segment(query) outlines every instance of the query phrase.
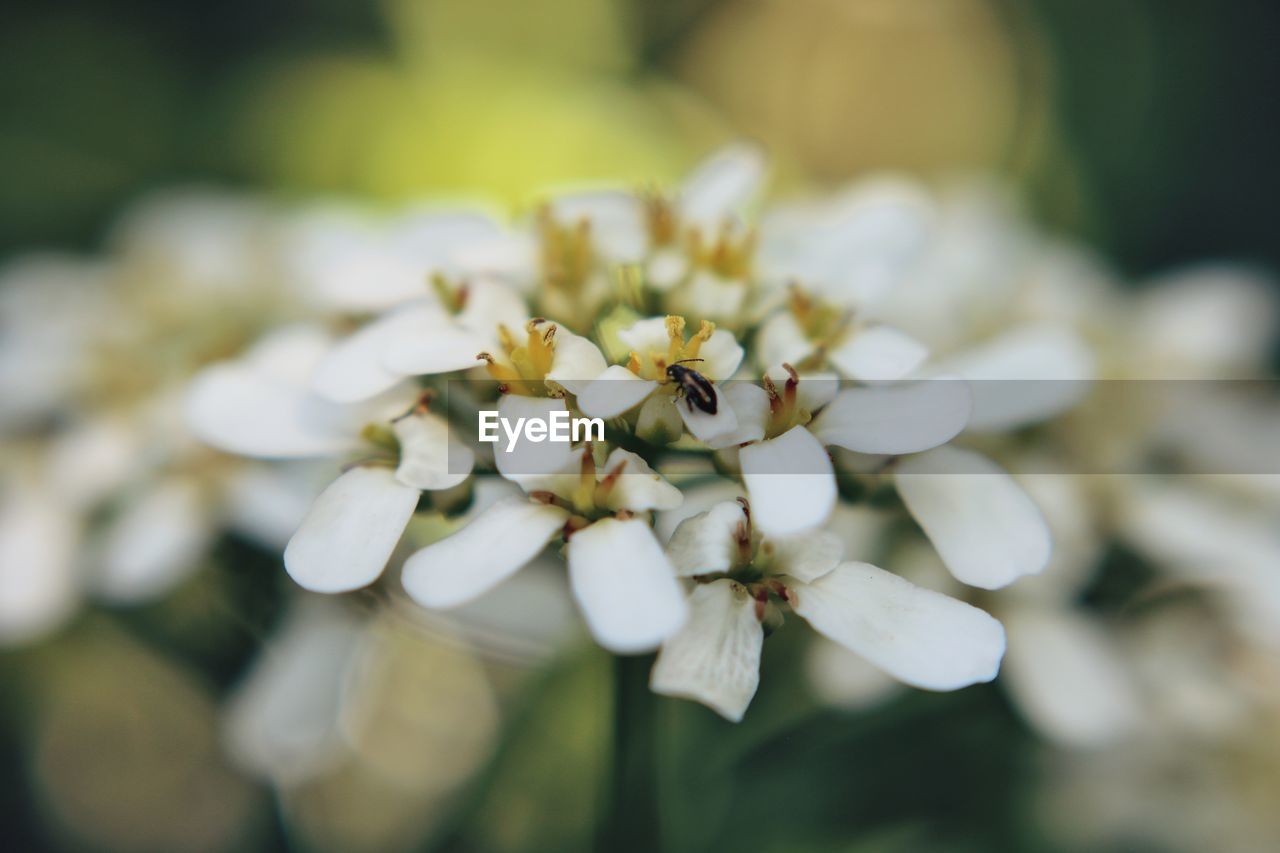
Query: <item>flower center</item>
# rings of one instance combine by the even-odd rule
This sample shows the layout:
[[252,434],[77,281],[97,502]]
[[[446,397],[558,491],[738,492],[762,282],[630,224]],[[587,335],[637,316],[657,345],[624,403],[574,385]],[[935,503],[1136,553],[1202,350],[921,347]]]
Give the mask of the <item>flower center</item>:
[[825,300],[816,300],[806,291],[795,284],[791,284],[788,289],[788,308],[808,340],[821,345],[831,345],[846,331],[852,320],[852,312],[843,309]]
[[366,454],[350,463],[347,467],[366,465],[387,465],[395,468],[400,462],[402,451],[401,442],[395,430],[395,424],[406,417],[427,413],[436,393],[430,389],[425,389],[410,409],[388,421],[369,422],[361,429],[360,436],[368,446]]
[[540,211],[538,224],[542,271],[545,285],[551,290],[558,290],[570,295],[580,293],[589,281],[593,270],[595,254],[591,237],[591,222],[584,218],[571,225],[562,225],[555,220],[547,206]]
[[555,492],[541,490],[530,493],[530,497],[536,501],[561,507],[571,512],[572,516],[566,523],[566,532],[571,533],[601,518],[617,515],[626,512],[609,508],[609,500],[626,468],[627,460],[623,459],[603,476],[599,476],[592,445],[588,443],[583,449],[578,475],[571,489]]
[[499,326],[499,337],[506,361],[500,361],[488,352],[479,353],[477,357],[486,362],[486,370],[492,378],[500,383],[500,392],[531,396],[543,396],[546,392],[544,382],[554,363],[556,325],[542,318],[532,318],[525,326],[526,337],[522,343],[506,326]]
[[458,315],[466,306],[469,294],[469,289],[465,283],[460,282],[456,284],[451,283],[444,275],[437,273],[430,277],[430,286],[437,297],[441,306],[451,314]]
[[655,248],[664,248],[674,245],[679,234],[678,218],[671,202],[659,192],[653,191],[643,195],[646,223],[651,245]]
[[734,563],[727,572],[693,576],[696,583],[708,583],[721,578],[727,578],[742,587],[756,601],[756,618],[762,620],[771,595],[784,601],[789,601],[787,589],[782,580],[774,574],[772,566],[775,554],[774,546],[767,540],[760,539],[753,533],[749,503],[744,497],[737,500],[742,506],[744,516],[735,529],[733,535],[736,550]]
[[754,230],[736,233],[732,224],[726,224],[714,238],[707,240],[698,229],[690,229],[686,234],[687,253],[693,266],[713,273],[721,278],[734,281],[745,281],[751,274],[753,257],[757,238]]
[[769,398],[770,413],[765,426],[766,439],[777,437],[797,425],[807,424],[812,419],[812,413],[800,405],[798,397],[799,375],[792,365],[783,363],[783,367],[789,375],[780,390],[772,378],[765,376],[762,383]]
[[671,315],[666,317],[665,324],[668,336],[668,344],[666,350],[650,350],[643,353],[631,352],[626,366],[631,372],[644,379],[654,380],[666,384],[669,378],[666,373],[667,367],[679,361],[699,360],[702,345],[711,337],[715,330],[715,324],[705,320],[701,322],[698,331],[686,340],[684,334],[686,326],[685,317]]

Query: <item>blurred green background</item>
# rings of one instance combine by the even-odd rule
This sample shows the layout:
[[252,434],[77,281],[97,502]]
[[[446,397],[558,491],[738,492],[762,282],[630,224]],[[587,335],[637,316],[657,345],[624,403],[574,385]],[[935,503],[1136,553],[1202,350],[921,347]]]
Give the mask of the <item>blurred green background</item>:
[[1021,179],[1046,221],[1099,242],[1129,272],[1143,272],[1210,255],[1277,261],[1273,201],[1280,193],[1280,102],[1273,96],[1280,65],[1274,42],[1280,9],[1266,1],[1130,0],[1105,5],[1058,0],[793,0],[547,0],[535,4],[500,0],[287,0],[201,4],[137,0],[14,1],[5,5],[0,46],[0,248],[93,243],[114,210],[149,188],[196,180],[307,193],[363,193],[394,201],[427,192],[495,191],[518,203],[549,181],[619,177],[640,180],[673,176],[713,143],[743,133],[765,140],[793,178],[839,179],[890,166],[935,175],[964,170],[1000,170]]

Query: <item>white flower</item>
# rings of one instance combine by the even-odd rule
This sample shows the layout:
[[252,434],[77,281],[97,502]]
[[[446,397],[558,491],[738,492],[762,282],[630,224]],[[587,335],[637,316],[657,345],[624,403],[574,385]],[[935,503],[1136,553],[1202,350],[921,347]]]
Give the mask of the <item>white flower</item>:
[[465,481],[475,460],[471,450],[450,434],[447,423],[423,401],[413,406],[417,391],[401,386],[358,405],[342,405],[321,398],[308,387],[308,380],[326,351],[327,337],[312,328],[296,327],[280,331],[254,347],[242,360],[211,366],[193,381],[187,400],[187,418],[194,432],[209,444],[234,453],[267,458],[323,457],[367,451],[375,458],[358,461],[321,493],[285,549],[285,568],[302,587],[320,592],[339,592],[366,586],[380,575],[418,503],[420,491],[449,489]]
[[76,403],[74,394],[83,387],[96,330],[119,321],[116,302],[108,285],[109,265],[53,254],[26,256],[7,263],[0,272],[0,396],[6,401],[0,409],[0,427],[7,431],[30,427]]
[[766,371],[787,362],[806,371],[831,367],[847,378],[864,381],[893,381],[914,373],[928,355],[928,348],[910,336],[876,320],[876,304],[888,293],[901,287],[926,247],[933,216],[929,200],[914,186],[900,180],[882,179],[865,182],[825,203],[780,207],[763,220],[759,265],[762,284],[774,295],[787,288],[786,307],[763,320],[758,331],[757,362]]
[[283,787],[293,786],[331,771],[343,758],[346,743],[339,723],[348,686],[358,662],[366,626],[340,607],[325,599],[305,598],[292,607],[281,627],[232,695],[227,705],[224,736],[229,754],[238,765]]
[[618,332],[618,338],[629,350],[628,364],[608,367],[588,383],[563,383],[577,394],[578,405],[586,415],[607,418],[617,417],[640,407],[636,419],[636,434],[655,443],[666,443],[679,437],[685,428],[699,441],[710,442],[720,439],[739,428],[733,408],[720,402],[718,389],[712,384],[708,389],[715,406],[712,413],[688,397],[685,389],[668,375],[668,367],[678,364],[694,372],[698,378],[713,383],[730,378],[742,360],[743,350],[731,334],[706,321],[686,341],[684,318],[676,316],[641,320]]
[[565,194],[554,198],[545,209],[540,235],[547,292],[542,297],[547,312],[566,317],[573,309],[592,311],[605,299],[609,285],[607,271],[582,260],[639,265],[644,283],[661,295],[665,312],[721,322],[735,322],[743,316],[749,291],[750,261],[755,242],[753,234],[742,227],[736,213],[755,196],[766,174],[763,154],[752,145],[734,145],[717,152],[698,165],[669,197],[600,190]]
[[756,523],[767,534],[788,535],[823,524],[836,499],[835,471],[823,445],[834,445],[864,453],[909,453],[934,447],[954,437],[962,428],[969,411],[969,398],[964,384],[940,381],[909,385],[844,389],[837,392],[838,381],[834,376],[815,375],[802,377],[787,365],[766,375],[764,389],[745,383],[735,383],[724,394],[735,411],[739,430],[714,442],[712,446],[727,447],[746,444],[737,452],[742,476],[756,510]]
[[965,428],[970,410],[969,384],[948,376],[908,383],[841,390],[808,427],[821,442],[865,455],[866,460],[880,458],[879,469],[892,473],[892,482],[908,511],[921,526],[953,575],[966,584],[993,590],[1024,576],[1043,571],[1052,549],[1051,533],[1036,505],[1007,473],[981,454],[946,444]]
[[935,213],[933,201],[915,185],[902,179],[883,177],[861,182],[825,201],[776,206],[762,220],[759,257],[760,277],[775,291],[796,282],[815,289],[820,296],[842,306],[867,308],[896,290],[919,262],[933,234]]
[[0,501],[0,647],[36,641],[53,631],[74,613],[81,596],[76,550],[80,533],[79,518],[65,503],[38,483],[19,480],[5,483],[5,492]]
[[152,193],[127,211],[112,228],[111,239],[115,256],[125,276],[116,286],[160,291],[162,282],[164,298],[179,295],[188,300],[211,300],[226,306],[234,300],[258,300],[278,288],[264,288],[262,273],[268,269],[268,259],[273,258],[276,222],[270,207],[261,200],[240,194],[192,187]]
[[688,611],[674,572],[643,513],[679,505],[681,493],[655,473],[638,455],[616,448],[598,470],[589,447],[574,455],[562,471],[525,478],[521,484],[530,496],[503,499],[482,512],[458,532],[417,552],[406,561],[402,582],[412,598],[427,608],[448,608],[467,603],[529,563],[554,539],[563,537],[572,592],[596,641],[613,652],[627,654],[650,650],[678,629]]
[[323,207],[305,211],[286,228],[282,252],[285,267],[302,296],[324,308],[360,312],[382,312],[423,296],[432,278],[451,279],[494,272],[503,265],[498,261],[489,268],[486,249],[502,239],[504,232],[489,216],[476,211],[433,209],[409,210],[390,220],[379,220],[356,208]]
[[730,720],[739,721],[756,690],[763,631],[761,625],[774,599],[786,604],[820,633],[903,681],[926,689],[949,690],[994,678],[1004,649],[1004,633],[999,623],[976,608],[918,586],[869,564],[843,561],[843,545],[836,535],[823,530],[796,537],[761,537],[754,532],[745,502],[721,503],[679,525],[666,549],[676,571],[699,582],[690,600],[690,619],[680,632],[663,644],[650,683],[656,692],[699,700]]
[[1047,420],[1073,407],[1085,397],[1096,374],[1095,359],[1089,347],[1074,330],[1057,323],[1042,322],[1019,325],[979,344],[939,360],[932,367],[932,374],[964,377],[968,380],[973,399],[973,407],[966,430],[988,432],[1014,429]]
[[1280,546],[1275,507],[1206,488],[1199,478],[1181,481],[1170,478],[1143,477],[1124,480],[1116,494],[1118,533],[1124,541],[1158,564],[1171,577],[1203,589],[1228,608],[1233,626],[1251,641],[1266,649],[1280,648]]
[[1163,276],[1146,284],[1133,303],[1123,331],[1131,375],[1141,377],[1182,379],[1264,376],[1280,326],[1280,306],[1275,297],[1275,282],[1270,276],[1249,267],[1220,264],[1192,266]]
[[455,287],[441,283],[442,293],[406,301],[337,344],[318,364],[312,379],[314,389],[323,397],[338,402],[352,402],[375,397],[410,376],[448,373],[476,367],[478,354],[498,348],[502,329],[519,329],[525,325],[529,315],[522,296],[507,286],[489,279],[475,279]]

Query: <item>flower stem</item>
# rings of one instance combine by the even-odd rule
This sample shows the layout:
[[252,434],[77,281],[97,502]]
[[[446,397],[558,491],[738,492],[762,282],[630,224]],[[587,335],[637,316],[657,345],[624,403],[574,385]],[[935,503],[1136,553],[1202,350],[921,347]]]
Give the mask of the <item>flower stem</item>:
[[599,849],[613,851],[654,851],[660,849],[654,747],[654,702],[648,687],[648,677],[653,661],[652,655],[614,657],[614,720],[609,787],[601,826]]

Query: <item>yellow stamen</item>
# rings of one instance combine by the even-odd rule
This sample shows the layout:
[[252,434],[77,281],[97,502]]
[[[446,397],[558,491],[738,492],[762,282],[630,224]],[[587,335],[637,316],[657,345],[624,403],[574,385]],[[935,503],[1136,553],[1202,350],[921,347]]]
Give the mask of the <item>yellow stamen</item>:
[[715,330],[715,324],[707,320],[703,320],[700,325],[699,331],[693,336],[689,340],[683,349],[682,358],[687,359],[698,358],[701,345],[710,339]]
[[543,378],[551,370],[555,349],[554,340],[557,327],[541,318],[534,318],[527,324],[526,328],[528,335],[527,350],[532,368],[537,375],[527,378]]
[[519,384],[522,378],[519,373],[513,366],[497,362],[493,356],[486,352],[478,353],[477,358],[486,362],[485,368],[491,378],[505,385]]
[[517,345],[514,334],[505,324],[500,324],[498,328],[499,339],[504,351],[509,355],[516,349]]

